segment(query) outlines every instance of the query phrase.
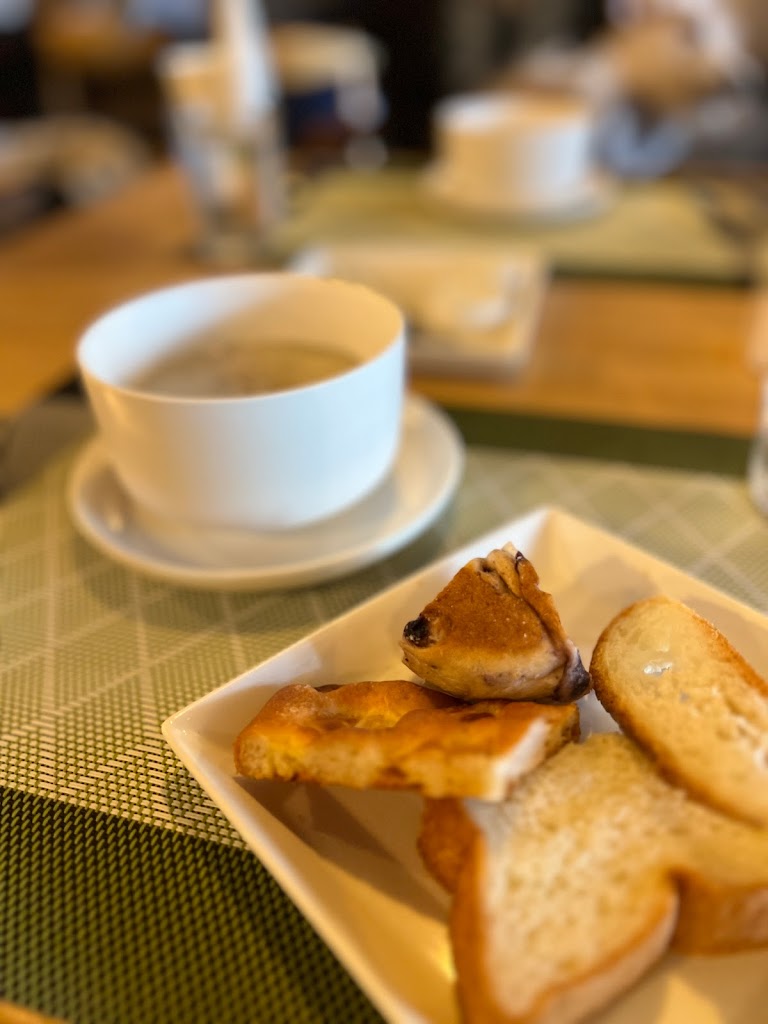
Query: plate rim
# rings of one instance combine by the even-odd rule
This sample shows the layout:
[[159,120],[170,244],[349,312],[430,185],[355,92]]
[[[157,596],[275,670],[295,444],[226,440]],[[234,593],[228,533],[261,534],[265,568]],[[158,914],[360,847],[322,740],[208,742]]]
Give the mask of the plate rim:
[[[272,567],[262,570],[257,567],[220,569],[185,564],[171,556],[153,558],[131,550],[130,544],[111,543],[112,532],[93,525],[94,515],[85,512],[83,494],[87,481],[97,470],[113,474],[111,482],[126,502],[131,503],[107,463],[101,438],[96,434],[81,447],[70,472],[66,490],[66,502],[70,518],[78,532],[103,555],[127,568],[159,581],[197,589],[258,591],[302,587],[330,580],[366,567],[391,555],[424,532],[442,514],[457,490],[464,470],[465,444],[458,428],[438,406],[420,395],[408,393],[404,401],[404,419],[409,411],[428,418],[431,427],[440,433],[449,462],[444,478],[430,500],[405,524],[398,529],[344,550],[310,562],[306,560],[284,569]],[[389,477],[396,476],[396,465]]]

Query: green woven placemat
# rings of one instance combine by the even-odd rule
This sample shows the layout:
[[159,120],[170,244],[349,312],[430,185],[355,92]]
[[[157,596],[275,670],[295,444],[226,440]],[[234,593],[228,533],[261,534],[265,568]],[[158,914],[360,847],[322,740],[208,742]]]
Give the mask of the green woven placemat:
[[477,217],[432,199],[425,188],[420,169],[394,167],[377,174],[339,170],[309,182],[296,196],[292,215],[277,230],[271,242],[276,260],[281,262],[306,245],[355,239],[375,243],[376,239],[460,241],[470,244],[517,244],[538,249],[558,272],[732,283],[745,281],[748,270],[747,250],[722,235],[707,218],[690,185],[683,180],[664,179],[659,181],[617,185],[607,203],[596,215],[533,223],[497,216]]
[[449,512],[432,530],[391,558],[342,580],[304,590],[263,593],[218,593],[178,589],[125,570],[97,553],[73,531],[63,498],[73,453],[65,453],[7,499],[0,512],[1,551],[0,774],[0,905],[2,909],[0,980],[3,995],[78,1022],[376,1020],[373,1010],[168,748],[159,733],[163,718],[442,553],[541,504],[554,504],[616,533],[759,608],[768,610],[768,524],[752,507],[741,478],[490,447],[469,448],[464,481]]
[[746,474],[750,444],[749,439],[689,431],[664,430],[633,425],[546,417],[516,413],[504,414],[485,410],[453,408],[447,410],[468,443],[553,453],[561,455],[590,453],[590,457],[631,462],[636,465],[662,466],[727,474],[743,479]]
[[0,905],[2,909],[1,975],[3,997],[78,1024],[249,1024],[290,1021],[299,1024],[375,1024],[381,1018],[258,861],[246,851],[16,791],[0,789]]

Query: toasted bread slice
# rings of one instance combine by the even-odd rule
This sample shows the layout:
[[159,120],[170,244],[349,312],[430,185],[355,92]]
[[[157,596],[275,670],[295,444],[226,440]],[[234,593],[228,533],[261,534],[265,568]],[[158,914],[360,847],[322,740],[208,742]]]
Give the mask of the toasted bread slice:
[[496,804],[474,801],[431,801],[419,848],[434,862],[436,848],[442,857],[458,812],[466,816],[455,831],[464,859],[449,881],[455,890],[449,925],[460,1001],[466,1024],[573,1024],[603,1006],[634,983],[670,947],[689,952],[724,952],[768,944],[768,832],[729,818],[689,797],[686,792],[666,782],[639,748],[626,736],[613,733],[590,736],[584,743],[567,745],[519,784],[509,799]]
[[506,796],[518,779],[578,734],[578,710],[575,705],[557,707],[489,700],[470,705],[410,681],[390,680],[316,689],[304,684],[288,685],[273,695],[234,743],[236,768],[241,775],[259,779],[276,779],[342,785],[357,788],[411,789],[433,797],[468,795],[495,801]]
[[466,801],[460,798],[447,797],[440,799],[428,798],[423,801],[421,825],[417,840],[417,848],[426,867],[432,876],[449,892],[455,891],[460,873],[467,860],[472,845],[477,835],[477,830],[467,809]]
[[656,761],[660,770],[709,804],[742,819],[768,827],[768,684],[752,669],[717,629],[683,604],[665,597],[654,597],[634,603],[617,616],[602,632],[592,656],[591,670],[598,699],[618,723]]
[[407,622],[400,642],[405,665],[428,684],[466,700],[494,698],[572,702],[589,690],[589,678],[578,652],[564,630],[551,595],[540,589],[538,575],[530,562],[510,544],[464,566],[414,620]]

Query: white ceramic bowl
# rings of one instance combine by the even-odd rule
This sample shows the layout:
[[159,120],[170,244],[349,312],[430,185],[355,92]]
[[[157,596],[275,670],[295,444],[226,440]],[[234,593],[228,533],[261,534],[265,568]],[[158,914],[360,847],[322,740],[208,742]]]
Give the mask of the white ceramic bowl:
[[[399,445],[404,387],[405,340],[403,319],[395,304],[361,285],[288,273],[255,273],[200,280],[144,295],[107,313],[84,333],[77,350],[78,365],[105,446],[121,484],[140,509],[143,523],[156,519],[161,534],[174,527],[285,529],[332,516],[367,495],[391,470]],[[250,345],[294,341],[343,351],[354,359],[352,367],[328,379],[285,390],[242,397],[176,397],[137,389],[133,381],[150,363],[199,339],[220,336]]]

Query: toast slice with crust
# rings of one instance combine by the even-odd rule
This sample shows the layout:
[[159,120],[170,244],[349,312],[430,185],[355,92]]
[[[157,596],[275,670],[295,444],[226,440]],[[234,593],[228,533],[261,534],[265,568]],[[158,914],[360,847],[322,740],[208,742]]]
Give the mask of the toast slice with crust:
[[497,698],[571,703],[588,691],[590,682],[577,650],[565,632],[551,595],[540,589],[539,578],[532,564],[510,544],[464,565],[418,616],[405,625],[400,643],[404,663],[427,684],[466,700]]
[[502,800],[521,777],[579,734],[579,713],[575,705],[553,706],[492,700],[468,704],[410,681],[392,680],[316,688],[303,684],[288,685],[275,693],[237,738],[234,749],[237,773],[251,778],[309,782],[358,788],[412,789],[429,796],[474,796],[489,800]]
[[630,735],[655,761],[660,771],[707,803],[741,819],[768,827],[768,685],[715,627],[682,603],[660,595],[637,602],[622,611],[601,633],[589,665],[597,697],[626,734]]
[[[428,801],[419,847],[429,868],[453,890],[450,929],[460,1003],[465,1024],[574,1024],[602,1007],[637,981],[670,948],[693,953],[726,952],[768,944],[768,832],[718,813],[666,782],[639,748],[626,736],[614,733],[591,736],[581,744],[569,744],[521,782],[508,800],[493,805],[479,801]],[[444,871],[452,834],[461,850],[446,875]]]

